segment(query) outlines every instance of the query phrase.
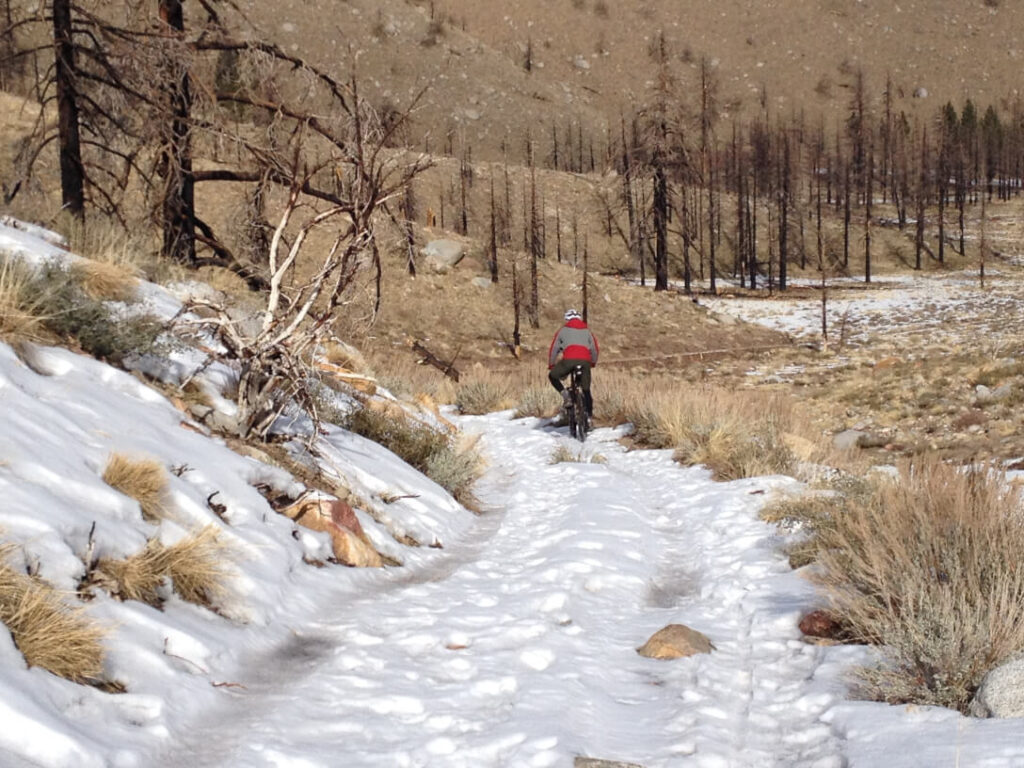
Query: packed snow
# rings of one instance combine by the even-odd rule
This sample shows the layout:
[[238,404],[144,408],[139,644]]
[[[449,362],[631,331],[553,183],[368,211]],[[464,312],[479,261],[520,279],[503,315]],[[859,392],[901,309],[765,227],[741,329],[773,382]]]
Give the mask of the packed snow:
[[[483,512],[475,515],[382,447],[335,427],[308,453],[296,442],[294,450],[371,506],[356,511],[373,544],[401,566],[362,570],[309,564],[330,555],[330,541],[273,511],[256,484],[294,495],[301,485],[283,470],[232,452],[223,439],[204,433],[157,391],[133,375],[63,349],[35,348],[30,369],[10,346],[0,343],[0,541],[18,544],[19,564],[70,594],[78,586],[91,531],[104,556],[138,552],[153,535],[169,543],[206,524],[218,526],[233,568],[232,595],[215,613],[170,596],[163,610],[96,594],[87,611],[111,629],[106,675],[126,686],[122,694],[74,684],[26,665],[7,632],[0,629],[0,766],[60,768],[103,766],[368,766],[570,766],[577,755],[648,766],[993,766],[1024,766],[1024,729],[1018,721],[973,720],[936,707],[895,707],[849,700],[845,675],[867,652],[864,648],[807,644],[796,627],[801,614],[818,604],[812,583],[786,564],[783,534],[757,518],[772,490],[799,487],[781,475],[717,484],[703,468],[681,468],[666,451],[628,451],[620,441],[624,430],[598,429],[582,447],[542,419],[513,419],[510,412],[452,419],[466,432],[478,436],[489,465],[476,490]],[[144,521],[137,503],[102,483],[103,464],[113,451],[157,457],[169,470],[174,515],[158,525]],[[634,649],[669,622],[686,624],[711,638],[714,652],[671,661],[642,658]],[[30,257],[60,257],[59,249],[29,232],[0,227],[0,245]],[[549,463],[559,445],[578,455],[580,462]],[[153,289],[154,302],[171,312],[175,301]],[[162,369],[170,378],[183,359]]]

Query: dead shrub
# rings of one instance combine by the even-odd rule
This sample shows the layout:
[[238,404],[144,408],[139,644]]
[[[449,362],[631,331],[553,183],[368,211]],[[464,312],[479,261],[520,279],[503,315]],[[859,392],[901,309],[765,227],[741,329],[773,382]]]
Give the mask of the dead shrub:
[[164,466],[157,459],[133,458],[124,454],[114,453],[109,458],[102,477],[109,486],[134,499],[139,503],[144,518],[151,522],[155,521],[163,517],[166,511],[165,493],[167,485],[167,478]]
[[1024,568],[1020,568],[1020,554],[1024,549],[1024,524],[1019,491],[991,466],[960,471],[933,458],[902,466],[898,478],[876,477],[868,494],[852,500],[819,535],[818,558],[824,570],[819,578],[831,601],[833,611],[849,623],[856,639],[880,645],[878,665],[859,670],[862,692],[870,698],[893,703],[911,702],[949,707],[965,711],[984,673],[1024,647]]
[[11,567],[6,561],[12,547],[0,548],[0,620],[10,631],[14,642],[29,665],[42,668],[56,675],[75,682],[88,683],[99,681],[103,676],[104,642],[106,634],[104,628],[88,617],[83,607],[66,602],[54,588]]

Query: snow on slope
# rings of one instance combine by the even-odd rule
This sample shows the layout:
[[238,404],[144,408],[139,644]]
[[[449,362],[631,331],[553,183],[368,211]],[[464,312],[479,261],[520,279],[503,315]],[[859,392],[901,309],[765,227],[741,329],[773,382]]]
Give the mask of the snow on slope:
[[[154,534],[169,543],[195,527],[216,524],[234,553],[234,597],[223,617],[171,598],[163,611],[98,595],[87,610],[113,628],[107,673],[127,686],[127,694],[109,694],[27,668],[7,633],[0,629],[0,766],[11,766],[440,766],[569,766],[577,753],[659,766],[1024,766],[1024,728],[1015,721],[973,721],[946,710],[844,701],[843,673],[866,653],[861,648],[821,648],[801,642],[795,621],[816,600],[807,581],[789,570],[773,529],[756,518],[766,490],[795,483],[780,476],[716,485],[702,469],[681,469],[667,452],[625,452],[613,430],[600,430],[588,441],[585,459],[600,451],[607,463],[547,463],[557,444],[574,444],[535,419],[511,421],[508,413],[459,419],[465,430],[480,433],[491,465],[478,490],[488,512],[471,516],[438,487],[375,444],[334,428],[320,445],[322,468],[343,478],[359,496],[414,495],[386,506],[389,526],[445,548],[401,548],[366,513],[359,516],[371,537],[405,566],[380,570],[314,569],[302,557],[325,557],[329,542],[274,513],[252,483],[298,490],[284,472],[232,453],[221,441],[181,428],[181,413],[131,375],[61,349],[40,350],[35,373],[0,343],[0,538],[22,546],[27,564],[64,590],[76,587],[92,522],[103,555],[134,553]],[[176,518],[158,528],[143,521],[137,505],[105,485],[99,477],[111,451],[147,453],[180,472],[170,477]],[[685,623],[708,634],[718,649],[710,655],[669,662],[640,658],[634,651],[653,631],[670,622]],[[0,242],[15,240],[31,254],[46,252],[31,234],[0,229]],[[205,501],[214,490],[227,508],[222,522]],[[149,289],[168,310],[175,304],[157,289]]]

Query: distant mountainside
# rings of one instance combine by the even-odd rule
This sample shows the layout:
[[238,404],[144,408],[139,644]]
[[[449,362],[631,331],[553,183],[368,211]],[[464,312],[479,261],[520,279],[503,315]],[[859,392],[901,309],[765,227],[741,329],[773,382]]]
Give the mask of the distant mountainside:
[[853,74],[862,68],[874,105],[879,111],[887,76],[892,76],[892,107],[931,117],[947,99],[958,105],[968,98],[1008,110],[1018,93],[1024,50],[1024,6],[1004,0],[908,0],[892,3],[862,0],[524,0],[511,4],[464,0],[248,0],[238,5],[261,33],[321,65],[343,67],[353,56],[364,87],[386,108],[403,108],[424,85],[428,90],[416,112],[409,143],[442,150],[464,138],[479,158],[495,158],[507,150],[517,155],[526,136],[583,129],[588,143],[616,130],[619,114],[644,101],[664,61],[681,99],[695,105],[702,56],[716,75],[722,119],[766,109],[772,114],[804,113],[809,122],[837,120],[847,112]]

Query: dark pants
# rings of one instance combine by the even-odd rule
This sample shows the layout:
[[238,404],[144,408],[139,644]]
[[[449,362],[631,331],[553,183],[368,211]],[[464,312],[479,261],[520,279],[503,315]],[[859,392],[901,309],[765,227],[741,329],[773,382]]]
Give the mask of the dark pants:
[[573,369],[578,366],[582,369],[581,383],[584,391],[588,417],[593,415],[593,401],[591,393],[591,362],[583,360],[569,360],[563,359],[556,363],[549,373],[549,381],[560,394],[565,388],[561,380],[570,375]]

